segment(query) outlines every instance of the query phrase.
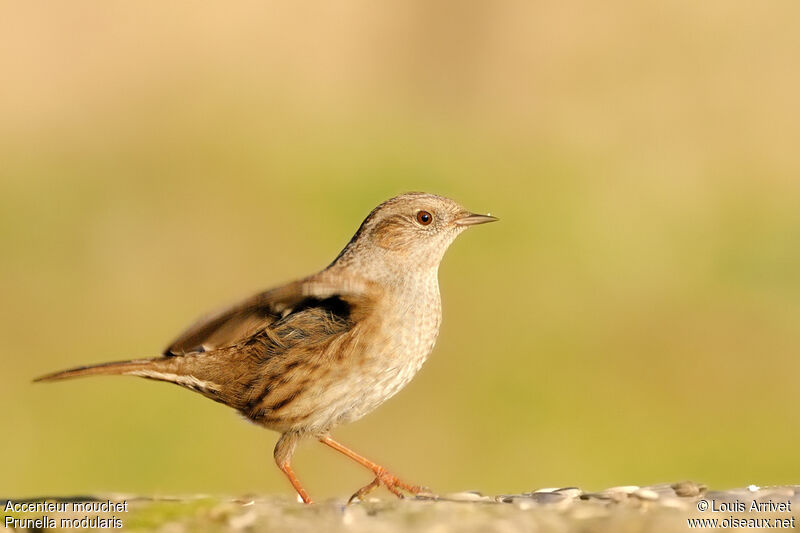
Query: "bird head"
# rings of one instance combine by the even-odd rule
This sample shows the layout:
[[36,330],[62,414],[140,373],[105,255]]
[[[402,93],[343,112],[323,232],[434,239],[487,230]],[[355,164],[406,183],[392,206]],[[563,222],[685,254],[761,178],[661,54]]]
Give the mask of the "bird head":
[[471,213],[452,199],[436,195],[416,192],[404,194],[383,202],[369,214],[348,245],[334,263],[340,261],[365,263],[379,262],[392,270],[425,270],[437,268],[446,250],[458,235],[471,226],[496,221],[496,217]]

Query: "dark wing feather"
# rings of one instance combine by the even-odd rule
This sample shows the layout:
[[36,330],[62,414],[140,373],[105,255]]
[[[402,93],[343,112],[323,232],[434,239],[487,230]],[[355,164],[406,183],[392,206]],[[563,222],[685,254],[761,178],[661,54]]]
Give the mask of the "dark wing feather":
[[235,345],[252,336],[259,331],[301,308],[317,305],[318,302],[326,301],[326,305],[336,305],[337,300],[347,304],[349,315],[354,307],[363,308],[370,299],[370,289],[364,282],[342,284],[318,275],[307,279],[292,283],[258,294],[222,311],[198,321],[186,330],[165,349],[164,356],[170,356],[209,351]]

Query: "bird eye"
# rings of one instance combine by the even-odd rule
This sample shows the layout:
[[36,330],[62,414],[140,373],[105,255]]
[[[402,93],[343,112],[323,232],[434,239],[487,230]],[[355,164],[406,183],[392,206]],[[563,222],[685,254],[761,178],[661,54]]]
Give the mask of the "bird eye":
[[417,213],[416,218],[417,222],[422,225],[425,226],[429,225],[433,221],[433,216],[429,212],[422,210]]

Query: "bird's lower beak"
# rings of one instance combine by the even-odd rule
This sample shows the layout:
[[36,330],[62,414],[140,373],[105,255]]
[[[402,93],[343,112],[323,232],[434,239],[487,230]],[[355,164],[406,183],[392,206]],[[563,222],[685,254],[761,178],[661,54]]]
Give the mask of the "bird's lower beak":
[[497,221],[499,218],[489,215],[484,215],[468,213],[463,216],[459,218],[454,221],[455,224],[461,226],[468,226],[482,224]]

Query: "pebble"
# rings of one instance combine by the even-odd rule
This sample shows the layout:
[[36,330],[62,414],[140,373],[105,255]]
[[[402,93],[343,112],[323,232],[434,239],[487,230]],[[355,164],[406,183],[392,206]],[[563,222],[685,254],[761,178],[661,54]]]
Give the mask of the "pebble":
[[555,493],[562,494],[569,498],[573,499],[578,498],[583,494],[582,490],[576,487],[564,487],[566,488],[561,488],[554,491]]
[[668,497],[675,497],[676,493],[674,489],[671,484],[663,483],[645,487],[644,488],[654,491],[658,494],[659,498]]
[[701,484],[690,481],[682,481],[671,485],[672,488],[677,496],[684,497],[694,497],[700,495],[706,491],[706,485]]
[[655,501],[659,499],[659,494],[654,490],[646,488],[641,488],[629,494],[644,501]]
[[451,493],[443,495],[440,499],[454,501],[492,501],[492,498],[485,496],[481,493],[477,491],[465,491],[461,492]]
[[559,503],[568,499],[566,495],[556,492],[543,492],[539,493],[534,493],[527,497],[527,499],[543,505],[550,504]]
[[591,499],[610,500],[618,503],[624,501],[632,494],[641,489],[639,486],[628,485],[630,486],[622,486],[612,487],[602,491],[599,493],[588,494],[588,498],[583,499]]
[[627,486],[620,486],[609,488],[602,492],[611,493],[618,493],[631,494],[635,492],[641,488],[638,486],[631,485]]

